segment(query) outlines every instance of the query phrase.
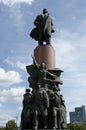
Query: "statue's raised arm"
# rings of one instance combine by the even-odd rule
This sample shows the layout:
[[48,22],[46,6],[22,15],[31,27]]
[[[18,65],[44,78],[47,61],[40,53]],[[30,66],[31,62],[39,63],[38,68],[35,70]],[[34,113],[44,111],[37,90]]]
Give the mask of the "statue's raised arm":
[[48,10],[47,9],[43,9],[43,10],[42,14],[38,15],[34,21],[34,25],[37,26],[31,31],[30,35],[33,39],[37,40],[39,45],[43,45],[43,43],[45,40],[46,44],[51,44],[51,33],[55,32],[54,31],[53,27],[53,23],[52,18],[48,12]]

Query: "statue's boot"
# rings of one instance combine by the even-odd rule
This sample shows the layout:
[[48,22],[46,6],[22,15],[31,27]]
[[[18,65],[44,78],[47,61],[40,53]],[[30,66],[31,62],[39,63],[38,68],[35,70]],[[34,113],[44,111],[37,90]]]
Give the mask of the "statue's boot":
[[54,127],[52,127],[53,130],[57,130],[56,129],[55,125]]
[[35,126],[34,125],[33,130],[37,130],[37,126]]

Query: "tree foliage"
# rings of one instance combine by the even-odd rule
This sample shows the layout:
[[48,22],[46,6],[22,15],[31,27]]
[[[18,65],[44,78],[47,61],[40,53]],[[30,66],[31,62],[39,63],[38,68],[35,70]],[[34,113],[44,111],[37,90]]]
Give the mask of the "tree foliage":
[[5,127],[1,127],[0,130],[6,130],[6,128]]
[[79,123],[75,124],[69,124],[68,126],[68,130],[86,130],[86,123],[77,124]]
[[15,120],[11,120],[7,122],[6,125],[6,130],[16,130],[17,128],[17,122],[16,124]]

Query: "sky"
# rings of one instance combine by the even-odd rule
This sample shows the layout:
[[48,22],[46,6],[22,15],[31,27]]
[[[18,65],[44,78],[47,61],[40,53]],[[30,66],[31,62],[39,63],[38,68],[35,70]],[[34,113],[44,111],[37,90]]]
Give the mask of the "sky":
[[25,89],[29,86],[27,79],[28,79],[28,74],[27,74],[25,66],[28,65],[32,64],[32,60],[31,55],[33,55],[33,51],[38,46],[37,41],[36,41],[29,36],[30,33],[34,26],[33,22],[37,15],[42,13],[43,8],[47,8],[49,12],[52,17],[55,31],[52,35],[51,43],[55,51],[56,61],[56,67],[61,69],[64,71],[61,76],[61,78],[63,81],[63,85],[60,86],[61,91],[60,93],[64,96],[65,102],[67,109],[67,122],[69,122],[69,112],[74,110],[75,107],[79,107],[83,105],[86,105],[86,58],[85,60],[86,54],[86,0],[80,1],[82,0],[26,0],[0,0],[0,56],[0,126],[5,126],[5,125],[7,121],[12,119],[17,120],[18,125],[19,123],[22,109],[22,105],[23,95],[25,93]]

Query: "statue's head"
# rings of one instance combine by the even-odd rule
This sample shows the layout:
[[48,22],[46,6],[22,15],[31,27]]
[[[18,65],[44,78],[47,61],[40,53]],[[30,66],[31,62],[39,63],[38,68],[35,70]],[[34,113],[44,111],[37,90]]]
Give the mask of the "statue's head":
[[26,89],[26,93],[30,93],[30,89]]
[[57,91],[61,91],[60,90],[59,86],[54,85],[53,88],[53,90],[59,92]]
[[43,14],[48,13],[48,11],[45,7],[43,10]]
[[32,94],[32,88],[28,88],[28,90],[26,87],[26,94]]
[[46,69],[46,67],[45,63],[41,63],[40,65],[40,69]]
[[36,88],[38,89],[42,86],[41,85],[38,81],[36,84]]

